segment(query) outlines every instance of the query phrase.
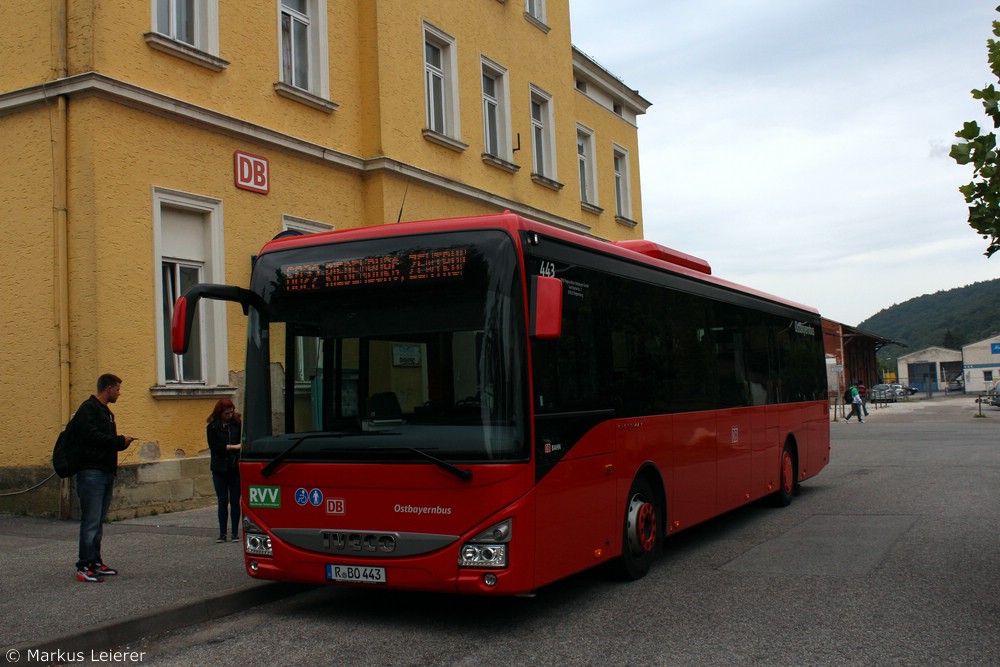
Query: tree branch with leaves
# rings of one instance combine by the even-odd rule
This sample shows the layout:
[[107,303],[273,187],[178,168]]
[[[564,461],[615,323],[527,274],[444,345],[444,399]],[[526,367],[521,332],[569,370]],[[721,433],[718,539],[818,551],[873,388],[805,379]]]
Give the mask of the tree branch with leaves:
[[[951,148],[950,155],[959,165],[973,165],[973,181],[959,188],[969,206],[969,225],[989,243],[985,253],[989,258],[1000,249],[1000,163],[997,150],[996,132],[983,133],[978,123],[971,121],[965,123],[962,129],[954,135],[965,143],[955,143]],[[981,89],[971,91],[973,98],[981,101],[987,116],[991,119],[994,129],[1000,128],[1000,92],[991,84]],[[1000,42],[990,38],[987,42],[989,63],[993,75],[1000,81]],[[993,21],[993,35],[1000,38],[1000,21]]]

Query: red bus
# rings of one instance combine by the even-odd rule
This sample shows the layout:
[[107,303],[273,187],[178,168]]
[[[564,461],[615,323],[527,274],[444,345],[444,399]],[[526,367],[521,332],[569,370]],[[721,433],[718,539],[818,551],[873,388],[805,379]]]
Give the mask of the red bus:
[[256,578],[482,594],[523,594],[587,568],[606,563],[630,580],[645,575],[667,536],[767,495],[779,505],[790,503],[797,484],[819,472],[829,461],[829,429],[822,330],[817,311],[716,278],[704,261],[645,241],[604,242],[506,213],[479,217],[406,223],[275,239],[264,246],[253,267],[250,288],[199,284],[176,302],[173,326],[173,350],[183,352],[201,297],[241,302],[248,317],[242,472],[245,567]]

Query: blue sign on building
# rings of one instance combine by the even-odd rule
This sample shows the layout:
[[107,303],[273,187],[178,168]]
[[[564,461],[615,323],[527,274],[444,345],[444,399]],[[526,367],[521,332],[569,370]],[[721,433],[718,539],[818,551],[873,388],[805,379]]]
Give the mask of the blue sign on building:
[[991,354],[1000,354],[1000,343],[991,343]]

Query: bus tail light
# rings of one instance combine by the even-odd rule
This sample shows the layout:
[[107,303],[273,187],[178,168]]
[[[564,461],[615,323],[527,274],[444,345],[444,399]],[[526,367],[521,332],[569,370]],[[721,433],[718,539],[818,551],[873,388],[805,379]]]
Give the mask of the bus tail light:
[[506,568],[508,560],[508,546],[512,533],[512,521],[508,519],[482,532],[463,545],[460,550],[458,563],[460,567]]
[[246,554],[253,556],[273,557],[272,546],[270,537],[248,517],[244,516],[243,522],[244,549]]

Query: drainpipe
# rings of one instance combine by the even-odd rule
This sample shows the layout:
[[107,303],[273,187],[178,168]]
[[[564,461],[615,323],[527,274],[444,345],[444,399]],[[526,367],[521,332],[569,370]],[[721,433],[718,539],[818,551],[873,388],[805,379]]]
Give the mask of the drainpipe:
[[[60,427],[68,422],[70,414],[70,360],[69,309],[68,234],[67,194],[68,190],[67,145],[67,96],[61,95],[56,98],[55,121],[52,134],[53,184],[53,205],[55,284],[55,317],[58,334],[59,374]],[[67,0],[53,0],[53,30],[56,45],[55,68],[57,79],[68,77],[67,48]],[[70,478],[61,480],[59,506],[59,518],[71,518],[71,497]]]

